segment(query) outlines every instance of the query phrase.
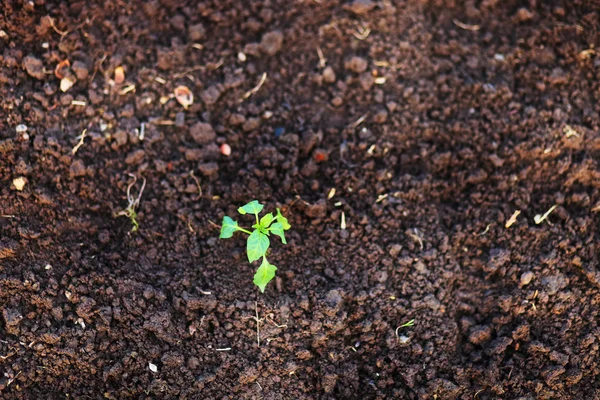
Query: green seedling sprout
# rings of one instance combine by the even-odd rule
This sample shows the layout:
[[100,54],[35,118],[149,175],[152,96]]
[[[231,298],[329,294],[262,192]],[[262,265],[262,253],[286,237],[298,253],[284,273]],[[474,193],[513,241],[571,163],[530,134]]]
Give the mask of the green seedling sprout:
[[281,213],[277,208],[277,214],[269,213],[259,218],[259,214],[263,209],[265,205],[259,203],[256,199],[237,209],[241,215],[254,214],[256,223],[252,225],[253,231],[239,226],[237,222],[226,215],[223,219],[220,235],[220,239],[231,238],[236,231],[240,231],[249,235],[247,239],[247,256],[250,263],[262,258],[262,261],[254,276],[253,282],[263,293],[268,283],[274,278],[277,267],[267,261],[266,254],[270,244],[269,237],[271,233],[280,237],[283,244],[287,244],[284,232],[291,227],[287,219]]
[[125,216],[129,218],[133,226],[131,232],[136,232],[139,228],[139,224],[137,220],[137,214],[136,209],[138,206],[146,184],[146,179],[142,177],[143,181],[142,186],[138,195],[136,199],[131,195],[131,191],[132,187],[136,184],[137,180],[136,176],[132,174],[128,174],[133,178],[133,181],[128,185],[127,189],[127,193],[128,207],[115,215],[118,216]]

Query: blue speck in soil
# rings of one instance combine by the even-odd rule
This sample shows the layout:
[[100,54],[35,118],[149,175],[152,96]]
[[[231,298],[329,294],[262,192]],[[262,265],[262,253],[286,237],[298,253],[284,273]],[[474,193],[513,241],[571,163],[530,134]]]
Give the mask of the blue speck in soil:
[[277,127],[274,132],[276,138],[278,138],[285,132],[285,128],[283,127]]

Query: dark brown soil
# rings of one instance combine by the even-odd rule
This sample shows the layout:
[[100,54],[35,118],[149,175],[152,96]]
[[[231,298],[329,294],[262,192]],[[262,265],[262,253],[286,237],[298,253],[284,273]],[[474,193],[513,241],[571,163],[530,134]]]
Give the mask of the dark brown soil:
[[[599,237],[600,185],[600,57],[595,49],[599,45],[600,5],[594,0],[551,1],[367,0],[345,3],[337,0],[189,1],[95,1],[3,0],[0,15],[0,399],[599,399],[600,291]],[[255,267],[247,264],[243,237],[218,242],[219,220],[253,198],[282,209],[292,223],[287,246],[275,243],[270,259],[280,270],[263,296],[251,282]],[[139,232],[132,233],[128,218],[114,216],[127,207],[129,173],[139,178],[131,194],[137,196],[143,176],[147,181],[138,210]],[[185,85],[194,93],[194,104],[186,110],[170,96],[177,85]],[[75,85],[62,93],[58,76],[70,79]],[[125,81],[115,83],[115,68],[123,66]],[[552,213],[538,225],[533,220],[556,205]],[[232,147],[228,158],[218,150],[224,142]],[[518,209],[521,213],[510,227],[508,221]],[[397,328],[414,318],[414,326]]]

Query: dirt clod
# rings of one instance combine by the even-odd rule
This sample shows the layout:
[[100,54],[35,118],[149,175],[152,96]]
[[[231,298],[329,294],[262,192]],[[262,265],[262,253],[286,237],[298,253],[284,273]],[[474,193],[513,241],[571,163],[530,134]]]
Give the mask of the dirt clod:
[[263,52],[270,56],[274,56],[276,54],[281,50],[283,43],[284,37],[282,31],[274,31],[264,34],[260,43],[260,47]]
[[471,328],[469,332],[468,338],[469,342],[476,345],[480,345],[490,340],[492,333],[492,327],[485,325],[478,325]]
[[344,65],[346,69],[356,73],[358,74],[362,73],[366,71],[368,67],[368,61],[364,58],[356,56],[352,57],[346,61]]
[[190,133],[196,143],[203,145],[211,143],[216,139],[216,133],[213,128],[209,123],[199,122],[190,127]]
[[28,56],[23,59],[23,67],[29,75],[39,80],[43,80],[45,77],[44,66],[43,62],[39,59],[33,56]]

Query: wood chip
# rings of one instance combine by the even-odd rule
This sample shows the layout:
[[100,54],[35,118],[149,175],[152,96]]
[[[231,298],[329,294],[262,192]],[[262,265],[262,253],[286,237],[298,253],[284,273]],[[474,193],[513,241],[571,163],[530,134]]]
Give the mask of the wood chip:
[[542,215],[538,214],[534,216],[534,222],[537,224],[539,224],[543,222],[558,206],[559,205],[554,205],[544,214]]
[[505,228],[507,229],[511,227],[516,221],[521,212],[522,211],[518,210],[517,211],[516,210],[505,224]]
[[472,25],[466,24],[461,22],[456,19],[453,19],[453,23],[462,29],[472,31],[477,31],[482,27],[479,25]]

